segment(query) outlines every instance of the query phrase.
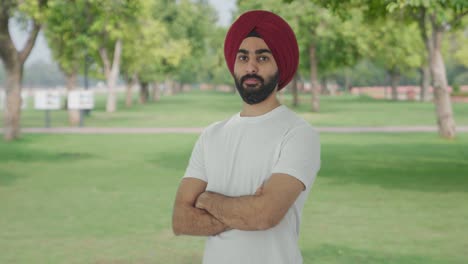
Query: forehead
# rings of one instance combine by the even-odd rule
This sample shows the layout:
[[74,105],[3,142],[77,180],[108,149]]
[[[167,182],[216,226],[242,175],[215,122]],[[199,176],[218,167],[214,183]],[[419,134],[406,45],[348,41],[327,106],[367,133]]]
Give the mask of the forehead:
[[256,37],[247,37],[249,38],[245,38],[240,45],[239,49],[244,49],[249,51],[253,51],[261,49],[268,49],[269,51],[269,48],[263,39]]

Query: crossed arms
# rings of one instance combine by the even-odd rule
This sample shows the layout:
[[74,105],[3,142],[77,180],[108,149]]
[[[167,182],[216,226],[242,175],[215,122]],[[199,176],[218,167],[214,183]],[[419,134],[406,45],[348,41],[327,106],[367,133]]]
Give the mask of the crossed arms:
[[186,235],[209,236],[218,234],[231,229],[236,229],[249,231],[258,230],[265,230],[274,227],[279,223],[305,187],[303,183],[297,179],[287,174],[274,173],[267,182],[257,190],[255,194],[238,197],[230,197],[213,192],[205,191],[207,183],[198,179],[192,178],[185,178],[181,181],[175,200],[172,223],[174,233],[177,235]]

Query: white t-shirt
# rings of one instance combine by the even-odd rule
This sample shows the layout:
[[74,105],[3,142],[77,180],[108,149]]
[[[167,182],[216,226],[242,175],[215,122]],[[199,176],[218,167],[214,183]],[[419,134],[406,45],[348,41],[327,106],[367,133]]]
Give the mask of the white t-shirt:
[[261,186],[274,173],[284,173],[299,179],[306,187],[278,225],[265,231],[252,231],[230,230],[215,236],[208,237],[206,242],[203,263],[208,264],[248,263],[289,264],[302,263],[302,257],[298,245],[299,229],[303,207],[320,166],[320,149],[319,136],[312,126],[285,106],[282,105],[263,115],[254,117],[241,117],[239,113],[224,121],[214,123],[204,130],[195,145],[184,177],[193,177],[207,182],[207,190],[229,196],[235,197],[254,194],[257,188]]

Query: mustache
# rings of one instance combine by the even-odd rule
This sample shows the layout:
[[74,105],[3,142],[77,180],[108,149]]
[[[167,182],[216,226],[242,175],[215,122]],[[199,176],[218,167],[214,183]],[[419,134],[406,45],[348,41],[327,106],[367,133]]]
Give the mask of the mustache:
[[262,77],[255,74],[246,74],[248,75],[244,75],[240,80],[241,84],[243,84],[246,79],[252,79],[250,78],[256,79],[262,83],[264,83],[264,79]]

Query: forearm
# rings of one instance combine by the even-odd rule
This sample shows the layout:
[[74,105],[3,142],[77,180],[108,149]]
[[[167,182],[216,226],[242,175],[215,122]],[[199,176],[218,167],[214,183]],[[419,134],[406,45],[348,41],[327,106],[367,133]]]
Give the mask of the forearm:
[[250,231],[257,230],[264,230],[272,227],[274,224],[267,214],[266,211],[266,206],[261,197],[254,195],[235,197],[230,197],[212,192],[206,192],[199,196],[196,206],[207,211],[226,225],[234,229]]
[[192,206],[185,205],[179,207],[174,210],[173,221],[173,230],[176,235],[210,236],[216,235],[225,231],[228,230],[228,226],[224,224],[206,211],[201,209],[196,208]]

